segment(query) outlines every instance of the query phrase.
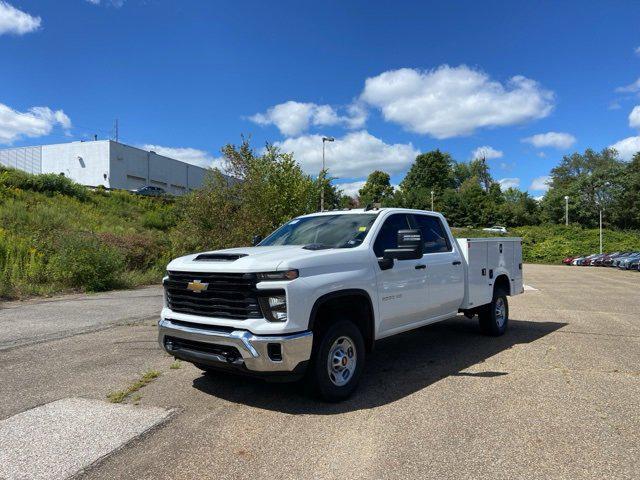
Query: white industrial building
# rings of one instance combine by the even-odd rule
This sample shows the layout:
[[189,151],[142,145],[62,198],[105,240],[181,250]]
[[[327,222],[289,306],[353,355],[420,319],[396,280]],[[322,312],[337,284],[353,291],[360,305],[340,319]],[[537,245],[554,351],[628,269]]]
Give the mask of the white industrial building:
[[206,169],[164,156],[109,140],[98,140],[37,146],[21,147],[0,150],[0,164],[36,174],[43,173],[63,174],[81,184],[94,187],[101,186],[114,189],[134,189],[148,185],[160,187],[169,193],[180,195],[203,185]]

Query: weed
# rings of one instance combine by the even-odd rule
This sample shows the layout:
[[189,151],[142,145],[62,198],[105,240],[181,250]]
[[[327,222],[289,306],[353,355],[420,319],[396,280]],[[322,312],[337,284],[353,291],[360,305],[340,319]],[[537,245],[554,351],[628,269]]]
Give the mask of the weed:
[[[147,385],[161,374],[161,372],[152,369],[147,371],[136,381],[124,389],[111,392],[106,396],[110,403],[120,403],[142,388]],[[137,401],[142,397],[140,395]]]

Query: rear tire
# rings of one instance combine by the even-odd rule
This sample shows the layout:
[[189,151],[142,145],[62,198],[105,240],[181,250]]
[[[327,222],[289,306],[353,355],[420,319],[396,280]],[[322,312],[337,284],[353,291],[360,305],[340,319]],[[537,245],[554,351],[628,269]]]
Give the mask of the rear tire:
[[318,341],[313,351],[311,365],[307,372],[307,380],[311,388],[324,400],[330,402],[337,402],[348,398],[356,389],[361,376],[365,360],[365,348],[363,336],[359,328],[352,321],[340,320],[330,325],[323,331],[318,332]]
[[493,297],[492,302],[482,307],[479,312],[479,323],[481,332],[486,335],[493,336],[500,336],[504,334],[508,327],[509,311],[507,296],[502,290],[495,290]]

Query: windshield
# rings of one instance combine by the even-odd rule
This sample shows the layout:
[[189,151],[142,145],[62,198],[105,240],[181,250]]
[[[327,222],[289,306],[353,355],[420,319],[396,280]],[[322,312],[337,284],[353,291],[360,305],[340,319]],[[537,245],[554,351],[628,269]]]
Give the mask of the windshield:
[[307,245],[312,244],[321,245],[328,248],[352,248],[360,245],[368,233],[377,215],[378,214],[350,214],[322,215],[295,219],[282,226],[262,241],[258,246],[293,245]]

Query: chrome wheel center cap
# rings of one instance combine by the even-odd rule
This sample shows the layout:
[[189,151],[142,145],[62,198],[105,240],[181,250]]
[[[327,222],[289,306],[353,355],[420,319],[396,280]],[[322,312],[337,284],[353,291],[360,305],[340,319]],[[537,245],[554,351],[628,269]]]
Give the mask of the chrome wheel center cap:
[[329,351],[329,355],[327,359],[327,373],[332,383],[337,386],[343,386],[350,380],[355,370],[357,359],[353,341],[347,337],[339,337],[333,344]]

